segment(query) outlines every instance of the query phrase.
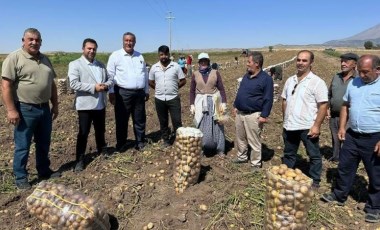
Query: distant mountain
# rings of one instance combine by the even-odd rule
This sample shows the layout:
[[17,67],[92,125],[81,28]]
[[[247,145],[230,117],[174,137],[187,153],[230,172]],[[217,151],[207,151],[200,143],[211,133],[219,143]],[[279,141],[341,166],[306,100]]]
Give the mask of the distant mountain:
[[338,40],[333,40],[323,43],[323,45],[330,46],[338,46],[336,47],[342,46],[359,47],[363,47],[365,41],[372,41],[375,45],[380,43],[380,24],[379,24],[377,25],[357,34],[353,36],[346,38]]

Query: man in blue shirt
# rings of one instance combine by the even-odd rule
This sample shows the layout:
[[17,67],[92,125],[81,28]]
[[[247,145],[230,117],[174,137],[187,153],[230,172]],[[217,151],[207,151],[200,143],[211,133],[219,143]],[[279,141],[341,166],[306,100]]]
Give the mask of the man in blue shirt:
[[238,152],[237,159],[233,160],[234,163],[244,163],[248,162],[248,147],[251,148],[250,160],[253,171],[257,171],[262,167],[261,156],[261,145],[260,134],[264,123],[267,122],[273,103],[273,80],[266,72],[262,70],[263,60],[264,62],[263,55],[259,52],[256,51],[249,54],[247,63],[248,71],[244,76],[240,84],[234,104],[234,111],[236,115],[235,121],[236,131],[236,143]]
[[[360,57],[358,64],[358,72],[360,77],[353,79],[349,84],[343,98],[344,102],[340,114],[340,122],[338,136],[340,140],[344,141],[339,157],[338,174],[336,186],[332,193],[327,193],[322,195],[321,199],[326,202],[336,202],[341,206],[346,201],[354,180],[359,163],[362,160],[368,175],[369,180],[368,191],[368,199],[364,209],[366,213],[365,217],[365,221],[375,223],[380,222],[380,82],[379,78],[380,70],[380,59],[375,55],[364,55]],[[346,124],[349,116],[349,124],[350,128],[346,131]]]

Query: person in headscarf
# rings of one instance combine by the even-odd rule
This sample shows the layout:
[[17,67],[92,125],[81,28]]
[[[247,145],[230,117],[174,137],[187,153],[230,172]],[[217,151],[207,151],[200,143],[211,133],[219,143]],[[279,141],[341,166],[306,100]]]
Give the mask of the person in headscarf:
[[199,70],[194,72],[192,76],[190,90],[190,110],[192,115],[194,115],[194,120],[195,126],[203,132],[203,137],[202,142],[204,155],[215,152],[219,156],[223,158],[225,157],[225,143],[224,126],[221,121],[226,111],[226,95],[221,76],[219,72],[211,68],[209,55],[206,53],[199,53],[198,58]]

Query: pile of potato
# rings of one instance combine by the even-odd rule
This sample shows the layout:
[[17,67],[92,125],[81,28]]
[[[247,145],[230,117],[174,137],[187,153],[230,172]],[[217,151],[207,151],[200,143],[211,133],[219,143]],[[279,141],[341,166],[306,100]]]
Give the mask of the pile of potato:
[[108,230],[111,228],[108,215],[103,207],[98,204],[95,200],[81,193],[68,188],[63,185],[46,182],[41,182],[33,192],[26,200],[27,204],[27,209],[32,216],[35,216],[42,221],[50,225],[51,228],[55,229],[92,230],[90,229]]
[[186,188],[191,185],[195,184],[198,180],[200,172],[201,165],[200,160],[202,149],[202,139],[203,133],[199,129],[188,127],[182,127],[177,129],[174,159],[175,161],[173,177],[175,185],[175,189],[177,193],[183,193]]
[[300,229],[307,229],[307,215],[314,193],[311,188],[312,182],[310,178],[303,174],[301,170],[288,168],[284,163],[279,166],[274,166],[267,170],[266,200],[265,221],[265,228],[270,230],[275,229],[287,230]]

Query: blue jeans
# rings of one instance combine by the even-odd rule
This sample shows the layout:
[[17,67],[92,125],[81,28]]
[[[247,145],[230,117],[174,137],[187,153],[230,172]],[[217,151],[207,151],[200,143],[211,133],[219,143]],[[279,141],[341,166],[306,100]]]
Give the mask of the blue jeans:
[[346,200],[353,184],[359,163],[362,160],[366,170],[369,179],[368,192],[368,199],[364,210],[368,213],[376,214],[380,213],[380,157],[374,153],[374,149],[377,142],[380,141],[380,132],[371,134],[360,134],[348,129],[345,138],[339,157],[338,174],[336,187],[333,191],[338,201],[343,202]]
[[322,164],[322,157],[320,153],[319,144],[319,138],[309,138],[307,135],[310,130],[302,130],[288,131],[283,128],[283,138],[285,147],[284,148],[284,155],[281,161],[285,164],[290,168],[294,168],[296,163],[296,157],[301,139],[305,147],[310,160],[309,176],[313,179],[313,182],[319,184],[321,180]]
[[48,102],[45,105],[39,106],[21,103],[17,103],[17,107],[20,117],[19,125],[15,126],[14,133],[15,146],[13,167],[16,183],[19,182],[27,181],[28,174],[26,168],[27,165],[32,137],[34,138],[36,153],[36,166],[39,176],[49,175],[51,173],[50,166],[50,161],[48,155],[50,146],[52,126],[52,118]]

